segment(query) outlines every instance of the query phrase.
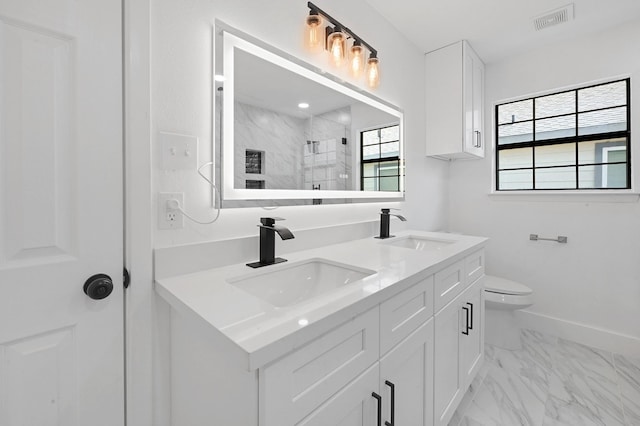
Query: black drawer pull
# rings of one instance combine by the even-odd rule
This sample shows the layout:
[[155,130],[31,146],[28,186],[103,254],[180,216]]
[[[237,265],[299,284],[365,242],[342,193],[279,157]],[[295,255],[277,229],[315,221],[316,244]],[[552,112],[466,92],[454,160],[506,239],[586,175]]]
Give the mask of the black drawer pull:
[[386,379],[385,384],[390,387],[390,397],[391,401],[390,410],[390,423],[389,421],[385,421],[385,426],[394,426],[395,410],[395,385],[391,382],[387,380]]
[[382,426],[382,397],[376,393],[372,391],[372,395],[377,401],[377,426]]
[[472,330],[473,330],[473,303],[467,302],[467,306],[468,304],[470,307],[470,322],[469,329]]
[[463,307],[461,308],[465,311],[466,319],[465,327],[466,331],[462,331],[461,333],[465,335],[469,335],[469,310],[467,307]]

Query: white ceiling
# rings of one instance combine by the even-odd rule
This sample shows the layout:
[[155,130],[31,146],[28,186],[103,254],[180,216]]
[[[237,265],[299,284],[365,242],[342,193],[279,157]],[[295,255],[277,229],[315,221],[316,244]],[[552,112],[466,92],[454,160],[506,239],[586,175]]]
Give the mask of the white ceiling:
[[[375,0],[365,0],[379,12],[422,51],[428,52],[447,45],[462,39],[467,39],[476,51],[486,63],[494,62],[517,53],[539,47],[554,41],[582,36],[601,31],[627,21],[640,20],[640,0],[554,0]],[[538,31],[534,29],[533,18],[570,3],[574,3],[575,17],[573,21]]]

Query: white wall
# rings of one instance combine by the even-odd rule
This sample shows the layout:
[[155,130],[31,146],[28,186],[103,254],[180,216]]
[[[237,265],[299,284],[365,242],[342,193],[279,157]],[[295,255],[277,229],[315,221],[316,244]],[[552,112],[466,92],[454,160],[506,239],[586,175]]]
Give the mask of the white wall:
[[[322,68],[329,69],[325,56],[306,53],[302,45],[302,33],[308,10],[304,1],[275,0],[267,3],[257,0],[232,1],[224,0],[156,0],[151,6],[152,143],[153,189],[154,201],[158,192],[184,192],[186,211],[202,220],[212,217],[210,187],[193,171],[165,172],[159,168],[158,132],[163,131],[197,136],[199,140],[199,165],[211,159],[212,106],[212,23],[217,19]],[[349,1],[327,0],[319,6],[350,27],[379,50],[382,82],[374,94],[404,109],[405,115],[405,136],[407,151],[407,203],[399,203],[394,206],[402,208],[412,227],[431,230],[441,229],[446,226],[446,188],[447,164],[424,157],[423,54],[405,39],[363,0]],[[163,247],[178,244],[224,239],[255,234],[258,218],[266,212],[259,208],[223,210],[219,221],[209,226],[196,225],[187,221],[184,230],[155,231],[155,247]],[[274,213],[287,219],[286,225],[293,230],[376,219],[381,204],[359,204],[358,205],[281,207]]]
[[[487,272],[521,281],[535,291],[535,304],[527,310],[535,315],[522,315],[524,320],[541,325],[549,316],[566,321],[545,321],[557,325],[557,333],[563,327],[574,332],[587,332],[580,339],[593,341],[598,329],[640,338],[640,324],[637,320],[640,301],[640,207],[636,198],[620,200],[609,197],[564,195],[558,196],[503,195],[491,196],[493,152],[488,152],[484,160],[452,163],[450,185],[450,228],[454,231],[491,237],[487,250]],[[640,22],[636,21],[601,34],[547,47],[488,65],[486,75],[486,128],[495,142],[493,115],[495,104],[503,100],[613,77],[630,75],[632,80],[632,148],[635,191],[640,190],[640,114],[640,56],[637,51],[640,40]],[[549,242],[532,242],[527,239],[531,232],[544,237],[568,236],[569,242],[565,245]],[[587,327],[576,327],[573,322]]]
[[[151,168],[153,227],[153,247],[164,247],[257,235],[258,218],[268,213],[287,218],[286,224],[294,233],[298,230],[376,220],[381,206],[402,208],[412,228],[430,230],[444,229],[446,222],[448,164],[424,157],[424,107],[423,54],[403,37],[363,0],[342,1],[328,0],[319,5],[377,48],[380,60],[382,81],[375,95],[400,107],[405,112],[405,133],[407,165],[406,202],[377,204],[361,204],[280,207],[275,211],[258,208],[224,209],[217,223],[205,226],[185,222],[185,229],[169,231],[157,231],[157,192],[185,192],[185,210],[202,220],[213,217],[210,187],[193,171],[166,172],[160,169],[158,134],[162,131],[196,136],[199,141],[199,165],[211,160],[211,154],[212,126],[212,28],[215,18],[321,68],[327,68],[326,58],[309,55],[302,47],[302,33],[308,10],[304,1],[276,0],[268,2],[257,0],[151,0],[150,36],[151,52]],[[146,377],[138,377],[134,405],[143,399],[144,389],[153,394],[154,426],[170,425],[170,385],[166,368],[170,338],[168,334],[168,308],[164,302],[156,299],[153,322],[154,343],[153,382],[152,389]],[[133,374],[144,365],[144,359],[131,364]],[[151,282],[137,284],[141,288],[151,288]],[[298,232],[300,238],[318,233]],[[144,336],[140,330],[135,336]]]

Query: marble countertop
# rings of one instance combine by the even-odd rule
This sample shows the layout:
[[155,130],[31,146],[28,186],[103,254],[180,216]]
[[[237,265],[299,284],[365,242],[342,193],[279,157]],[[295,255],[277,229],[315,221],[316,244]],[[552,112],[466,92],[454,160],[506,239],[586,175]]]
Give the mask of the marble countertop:
[[[486,238],[461,235],[407,230],[396,234],[395,238],[383,240],[369,238],[292,253],[284,256],[289,261],[252,270],[243,263],[156,280],[155,287],[158,294],[178,312],[189,317],[237,347],[246,359],[247,370],[252,371],[303,345],[340,324],[351,319],[441,269],[484,246]],[[302,261],[312,258],[323,259],[375,271],[372,275],[290,307],[276,307],[244,291],[228,282],[234,278],[285,268],[293,262]],[[410,235],[420,236],[450,242],[439,249],[422,251],[395,246],[390,243]]]

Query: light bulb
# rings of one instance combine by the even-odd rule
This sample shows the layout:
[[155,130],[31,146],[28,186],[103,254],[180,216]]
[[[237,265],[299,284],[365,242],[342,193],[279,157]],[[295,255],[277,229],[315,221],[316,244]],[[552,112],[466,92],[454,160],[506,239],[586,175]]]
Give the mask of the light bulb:
[[329,35],[327,40],[331,61],[336,67],[340,67],[344,62],[346,46],[346,38],[343,32],[338,31],[334,31]]
[[366,71],[367,77],[366,75],[368,85],[370,88],[374,88],[378,87],[380,81],[379,68],[379,61],[377,57],[370,57],[367,62],[368,63],[367,72]]
[[322,43],[322,36],[324,32],[322,26],[322,18],[316,14],[310,11],[310,15],[306,18],[305,39],[305,45],[307,49],[313,51],[321,49]]
[[364,64],[365,60],[364,55],[364,48],[356,41],[351,48],[351,56],[350,69],[351,73],[355,78],[359,78],[362,73],[364,69]]

